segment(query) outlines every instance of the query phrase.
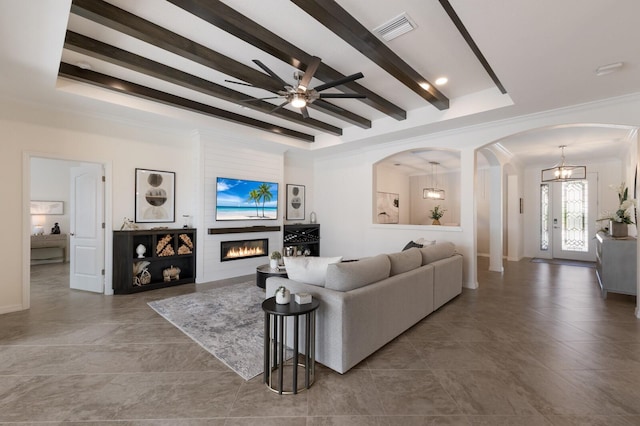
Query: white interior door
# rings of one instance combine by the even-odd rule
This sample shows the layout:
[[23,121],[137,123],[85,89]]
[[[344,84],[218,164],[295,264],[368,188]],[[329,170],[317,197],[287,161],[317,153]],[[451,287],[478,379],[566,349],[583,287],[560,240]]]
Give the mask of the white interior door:
[[70,287],[74,289],[103,293],[104,289],[104,231],[103,227],[104,217],[104,185],[102,179],[103,173],[102,166],[96,164],[71,169],[70,210]]
[[551,219],[552,258],[588,261],[595,261],[595,244],[592,237],[595,235],[598,203],[597,194],[597,186],[598,178],[597,173],[587,173],[587,179],[582,181],[571,181],[552,184]]

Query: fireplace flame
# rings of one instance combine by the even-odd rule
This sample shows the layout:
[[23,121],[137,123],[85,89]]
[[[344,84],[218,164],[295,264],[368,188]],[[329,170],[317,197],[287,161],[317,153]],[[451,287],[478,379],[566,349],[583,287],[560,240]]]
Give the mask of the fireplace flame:
[[225,258],[239,258],[251,256],[258,256],[265,255],[263,248],[259,247],[233,247],[226,252]]

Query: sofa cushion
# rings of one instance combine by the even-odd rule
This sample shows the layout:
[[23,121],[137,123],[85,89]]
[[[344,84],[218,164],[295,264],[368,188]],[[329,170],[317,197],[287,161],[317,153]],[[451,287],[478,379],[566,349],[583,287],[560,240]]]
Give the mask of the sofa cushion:
[[417,268],[422,265],[422,257],[420,251],[422,249],[414,248],[409,249],[401,252],[389,254],[388,256],[390,261],[391,267],[390,276],[394,276]]
[[341,261],[343,257],[321,257],[303,256],[293,257],[289,256],[284,258],[284,261],[288,278],[296,281],[324,287],[327,269],[327,265]]
[[381,254],[376,256],[362,259],[355,262],[349,262],[335,263],[328,265],[327,270],[325,287],[331,289],[345,292],[371,284],[380,281],[389,277],[390,269],[390,261],[387,255]]
[[421,252],[422,258],[422,266],[436,261],[442,259],[447,258],[451,256],[455,253],[455,245],[451,242],[442,242],[432,245],[426,246],[420,249],[416,249]]

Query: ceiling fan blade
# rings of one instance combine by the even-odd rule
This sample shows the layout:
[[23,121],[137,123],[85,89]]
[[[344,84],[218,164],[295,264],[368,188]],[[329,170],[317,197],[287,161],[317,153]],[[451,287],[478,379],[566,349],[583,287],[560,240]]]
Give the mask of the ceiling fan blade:
[[251,87],[257,87],[253,85],[248,83],[235,81],[225,79],[224,81],[230,83],[246,86]]
[[366,98],[366,95],[362,94],[337,93],[328,93],[326,94],[319,94],[320,99],[335,98],[358,98],[363,99],[361,98]]
[[309,115],[308,110],[306,106],[304,106],[300,108],[301,113],[304,119],[309,118]]
[[260,61],[258,60],[253,60],[253,62],[257,65],[273,78],[284,86],[285,86],[289,83],[287,83],[283,80],[270,69]]
[[361,72],[354,74],[342,78],[314,87],[314,90],[319,91],[325,90],[329,88],[344,84],[365,77]]
[[242,102],[251,102],[263,100],[272,99],[277,99],[282,97],[280,96],[275,96],[271,97],[257,98],[252,98],[241,100],[239,101]]
[[270,111],[270,113],[272,113],[280,109],[289,103],[289,101],[287,100]]
[[314,56],[311,61],[308,65],[304,72],[303,76],[299,83],[298,87],[306,91],[311,81],[321,62],[320,58]]

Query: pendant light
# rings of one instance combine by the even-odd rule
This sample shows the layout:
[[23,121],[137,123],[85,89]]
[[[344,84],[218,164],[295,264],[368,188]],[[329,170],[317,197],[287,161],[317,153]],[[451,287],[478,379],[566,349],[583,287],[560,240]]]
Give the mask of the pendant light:
[[574,180],[582,180],[586,179],[586,166],[580,166],[570,165],[565,163],[564,149],[567,145],[562,145],[558,147],[561,149],[561,161],[552,167],[547,169],[543,169],[541,173],[541,178],[542,182],[562,182]]
[[[437,167],[440,163],[431,161],[433,162],[430,162],[432,170],[432,177],[431,175],[432,184],[430,188],[423,188],[423,198],[425,199],[444,200],[445,196],[445,191],[442,189],[438,189],[437,180]],[[433,171],[435,167],[435,172]]]

